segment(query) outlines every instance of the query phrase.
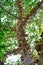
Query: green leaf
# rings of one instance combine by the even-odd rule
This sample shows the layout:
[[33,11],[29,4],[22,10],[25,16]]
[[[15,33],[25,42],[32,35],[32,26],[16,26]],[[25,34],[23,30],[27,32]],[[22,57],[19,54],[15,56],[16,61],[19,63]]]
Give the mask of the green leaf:
[[7,28],[3,28],[4,33],[5,32],[8,32],[10,30]]

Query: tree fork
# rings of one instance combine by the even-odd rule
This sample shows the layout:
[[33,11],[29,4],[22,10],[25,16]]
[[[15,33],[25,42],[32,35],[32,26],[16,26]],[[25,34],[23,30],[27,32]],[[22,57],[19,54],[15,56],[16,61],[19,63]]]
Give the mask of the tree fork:
[[17,32],[17,39],[19,43],[19,46],[21,46],[23,50],[22,54],[23,52],[24,61],[27,57],[28,56],[29,56],[28,50],[29,48],[29,44],[28,46],[27,41],[25,37],[26,36],[23,36],[25,33],[24,27],[22,26],[23,22],[23,17],[22,19],[23,15],[22,17],[23,9],[21,5],[21,0],[17,0],[17,2],[16,3],[19,10],[19,18],[21,19],[18,20],[16,34]]
[[[19,15],[18,15],[20,19],[18,20],[16,32],[17,34],[17,39],[19,43],[19,44],[22,48],[23,52],[22,51],[23,55],[25,61],[26,58],[28,58],[26,62],[24,62],[24,65],[30,65],[31,63],[32,60],[30,61],[29,56],[30,56],[28,51],[29,49],[29,44],[28,46],[27,41],[25,37],[25,36],[22,35],[26,33],[25,32],[24,25],[25,27],[28,20],[29,19],[33,16],[35,16],[36,12],[39,8],[41,6],[42,2],[38,2],[36,6],[33,8],[29,14],[29,15],[26,16],[26,19],[25,17],[23,21],[23,15],[22,17],[23,11],[23,7],[22,9],[21,2],[23,0],[17,0],[16,4],[19,10]],[[28,64],[27,64],[29,61],[30,63]],[[27,62],[27,61],[28,61],[28,62]]]
[[32,17],[33,15],[34,17],[37,13],[37,10],[42,7],[41,5],[43,4],[43,0],[42,1],[37,3],[35,7],[33,8],[32,9],[28,15],[24,18],[24,21],[22,25],[25,26],[26,26],[26,25],[28,22],[29,19],[29,22]]

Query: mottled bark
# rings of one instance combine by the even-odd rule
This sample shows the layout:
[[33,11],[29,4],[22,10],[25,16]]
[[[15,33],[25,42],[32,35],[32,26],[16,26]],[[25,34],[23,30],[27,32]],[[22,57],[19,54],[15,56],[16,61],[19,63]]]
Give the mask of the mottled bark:
[[19,10],[19,15],[18,15],[20,19],[18,20],[16,34],[17,32],[17,39],[19,43],[19,46],[21,46],[23,50],[23,52],[22,52],[24,56],[24,59],[26,59],[26,58],[29,54],[28,53],[29,45],[28,47],[27,41],[24,35],[25,35],[25,30],[23,25],[22,27],[23,22],[24,22],[22,17],[24,16],[22,16],[23,10],[23,9],[21,5],[21,0],[17,0],[17,2],[16,3]]

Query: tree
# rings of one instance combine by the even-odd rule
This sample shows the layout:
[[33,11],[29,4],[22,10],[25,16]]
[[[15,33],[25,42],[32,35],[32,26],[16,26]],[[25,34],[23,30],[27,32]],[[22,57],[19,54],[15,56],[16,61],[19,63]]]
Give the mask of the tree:
[[[33,57],[33,53],[32,55],[33,51],[35,53],[34,51],[35,47],[36,44],[35,43],[34,45],[35,41],[39,41],[40,40],[40,36],[43,31],[43,24],[42,26],[43,22],[43,14],[42,16],[43,12],[43,4],[42,6],[43,2],[43,1],[36,0],[30,1],[32,0],[27,1],[29,0],[9,0],[11,1],[7,0],[9,1],[5,0],[2,1],[0,0],[0,53],[1,51],[0,56],[0,61],[2,59],[3,61],[2,56],[5,57],[2,55],[6,55],[12,53],[17,54],[18,53],[22,54],[23,58],[23,62],[25,65],[29,65],[34,62]],[[34,35],[31,34],[33,31]],[[33,44],[33,49],[31,45]],[[32,52],[29,50],[32,49]],[[31,57],[32,59],[30,62]],[[28,35],[27,33],[28,30]],[[28,64],[26,63],[29,62]],[[35,26],[36,24],[36,28]],[[30,37],[29,35],[30,33]]]

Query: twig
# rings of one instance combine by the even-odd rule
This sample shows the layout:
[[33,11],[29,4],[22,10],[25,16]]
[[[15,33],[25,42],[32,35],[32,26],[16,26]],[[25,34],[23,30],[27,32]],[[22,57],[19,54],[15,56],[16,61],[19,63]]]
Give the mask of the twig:
[[0,4],[0,8],[4,10],[6,12],[12,16],[14,17],[12,18],[20,19],[18,17],[14,15],[10,12],[7,10]]

